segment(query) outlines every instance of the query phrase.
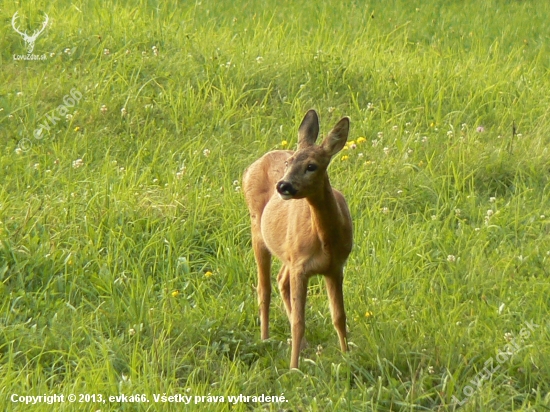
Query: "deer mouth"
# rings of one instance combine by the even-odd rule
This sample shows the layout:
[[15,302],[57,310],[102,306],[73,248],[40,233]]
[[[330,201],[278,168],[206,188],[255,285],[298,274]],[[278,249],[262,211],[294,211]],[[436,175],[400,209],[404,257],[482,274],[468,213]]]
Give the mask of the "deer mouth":
[[288,200],[294,198],[298,191],[293,187],[291,183],[283,181],[281,181],[277,183],[276,187],[277,191],[282,199],[284,200]]

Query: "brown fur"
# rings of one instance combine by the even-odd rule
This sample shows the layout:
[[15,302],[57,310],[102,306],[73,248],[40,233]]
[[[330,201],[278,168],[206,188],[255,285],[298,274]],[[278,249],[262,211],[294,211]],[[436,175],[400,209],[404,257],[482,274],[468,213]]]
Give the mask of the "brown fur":
[[[251,218],[252,243],[258,270],[258,298],[260,309],[261,339],[269,338],[269,308],[271,296],[271,283],[270,278],[271,254],[276,256],[283,262],[277,280],[291,326],[292,339],[291,368],[297,368],[299,363],[299,352],[304,342],[305,322],[305,308],[308,278],[316,274],[324,274],[333,322],[339,337],[341,349],[347,352],[346,329],[346,317],[344,307],[342,286],[343,280],[343,267],[352,248],[352,223],[348,207],[342,194],[331,187],[327,172],[331,157],[345,146],[349,129],[349,118],[342,118],[320,145],[314,145],[319,131],[317,112],[310,110],[300,125],[298,151],[273,151],[266,154],[255,162],[244,172],[243,189]],[[308,164],[317,168],[313,171],[307,170]]]

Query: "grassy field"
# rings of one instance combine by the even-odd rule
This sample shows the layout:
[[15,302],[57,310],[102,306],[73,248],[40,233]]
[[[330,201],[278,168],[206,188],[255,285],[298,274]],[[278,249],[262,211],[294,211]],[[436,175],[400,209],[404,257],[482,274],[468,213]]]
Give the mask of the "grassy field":
[[[0,409],[28,411],[153,411],[157,410],[388,411],[544,411],[550,409],[550,281],[550,149],[550,3],[546,1],[402,1],[213,1],[27,1],[0,5]],[[290,328],[277,291],[272,302],[271,340],[260,341],[248,213],[240,189],[243,169],[268,150],[295,146],[299,122],[310,107],[319,110],[323,135],[344,114],[351,117],[350,147],[334,158],[329,172],[333,186],[345,193],[353,216],[355,245],[345,270],[344,286],[351,352],[342,355],[331,321],[322,278],[312,278],[308,293],[306,337],[311,345],[303,351],[300,370],[288,370]],[[30,33],[49,15],[49,26],[37,39],[33,53],[46,59],[25,62],[26,44],[10,23],[17,10],[19,28]],[[24,396],[64,395],[63,403],[26,405]],[[284,402],[232,398],[239,396],[284,396]]]

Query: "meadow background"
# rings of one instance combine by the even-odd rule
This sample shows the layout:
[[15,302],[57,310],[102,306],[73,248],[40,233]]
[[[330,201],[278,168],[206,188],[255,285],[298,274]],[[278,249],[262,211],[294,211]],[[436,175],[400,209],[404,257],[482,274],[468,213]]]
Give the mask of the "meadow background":
[[[550,3],[546,1],[404,1],[203,0],[197,1],[26,1],[0,3],[0,410],[65,411],[233,410],[312,411],[485,410],[542,411],[550,408],[549,275],[550,245],[550,152]],[[322,135],[343,115],[351,116],[350,147],[335,157],[329,170],[332,184],[346,195],[353,217],[355,245],[345,270],[344,286],[351,352],[342,355],[331,322],[322,278],[313,278],[309,287],[306,334],[310,345],[303,353],[300,371],[288,370],[290,330],[278,292],[273,292],[271,340],[260,342],[255,286],[256,274],[250,243],[249,220],[240,188],[243,169],[268,150],[296,146],[297,126],[310,107],[320,111]],[[151,403],[99,403],[26,406],[9,401],[12,395],[66,394],[145,394]],[[183,395],[285,395],[287,403],[185,405],[153,402],[153,394]],[[47,56],[45,61],[14,61],[13,55],[25,54],[25,43],[10,25],[18,10],[20,28],[33,31],[48,13],[50,25],[37,39],[34,54]],[[73,89],[83,96],[73,107],[59,108]]]

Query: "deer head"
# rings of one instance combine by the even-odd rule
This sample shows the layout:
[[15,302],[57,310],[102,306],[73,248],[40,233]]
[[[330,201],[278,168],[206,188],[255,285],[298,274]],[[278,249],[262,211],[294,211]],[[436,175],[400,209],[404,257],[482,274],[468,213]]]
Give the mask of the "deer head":
[[304,198],[316,194],[323,185],[325,179],[328,179],[326,171],[332,156],[339,152],[345,145],[349,131],[349,118],[343,117],[319,146],[315,144],[319,133],[319,123],[318,114],[313,110],[309,110],[304,118],[299,129],[299,137],[298,150],[285,161],[285,172],[275,188],[283,200]]
[[12,26],[15,31],[22,36],[26,44],[28,54],[32,53],[34,49],[35,42],[37,38],[44,30],[48,24],[49,18],[47,14],[45,14],[45,20],[43,23],[41,28],[34,31],[32,35],[29,35],[25,32],[21,32],[16,26],[16,20],[19,18],[17,11],[12,18]]

